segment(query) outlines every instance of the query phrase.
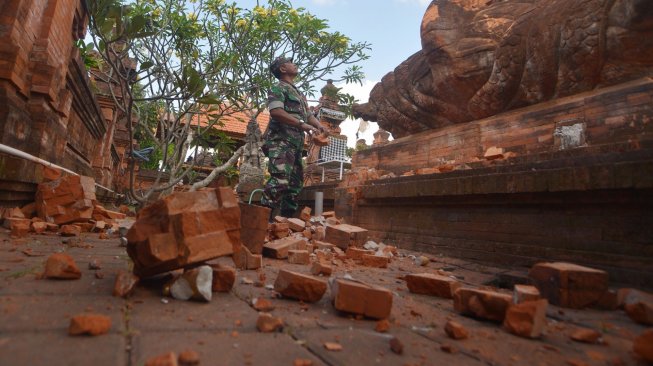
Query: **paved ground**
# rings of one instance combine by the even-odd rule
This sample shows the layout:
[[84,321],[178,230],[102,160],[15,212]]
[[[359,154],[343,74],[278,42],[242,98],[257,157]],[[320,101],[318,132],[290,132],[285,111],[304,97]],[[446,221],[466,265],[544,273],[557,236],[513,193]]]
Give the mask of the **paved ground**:
[[[335,267],[336,275],[348,273],[356,278],[387,287],[395,293],[389,333],[374,332],[376,322],[339,314],[332,308],[327,295],[317,304],[305,304],[292,300],[277,298],[272,290],[241,282],[245,278],[272,285],[280,267],[307,273],[310,267],[268,259],[261,271],[241,271],[237,273],[237,283],[231,293],[216,293],[210,303],[186,302],[162,297],[160,280],[139,285],[133,296],[126,300],[110,296],[117,270],[129,268],[131,262],[117,239],[100,240],[97,234],[83,234],[81,242],[65,244],[58,235],[32,235],[23,239],[10,239],[6,230],[0,233],[0,365],[141,365],[150,357],[170,351],[179,352],[189,349],[199,352],[202,365],[292,365],[296,359],[310,359],[315,365],[644,365],[632,354],[632,339],[646,328],[632,322],[622,311],[572,310],[549,307],[547,333],[539,340],[528,340],[506,333],[499,325],[463,317],[453,312],[452,301],[409,293],[401,277],[410,272],[432,272],[444,268],[451,271],[464,283],[478,285],[500,278],[505,283],[524,275],[525,269],[494,268],[444,257],[438,258],[426,267],[417,267],[408,257],[395,259],[389,269],[372,269],[345,262]],[[65,281],[38,279],[48,254],[64,251],[74,257],[82,272],[81,280]],[[112,328],[109,334],[93,337],[72,337],[67,334],[70,317],[83,312],[96,312],[112,317]],[[257,312],[248,305],[254,297],[269,297],[276,306],[273,314],[284,319],[286,326],[282,333],[266,334],[256,331]],[[578,326],[596,329],[603,333],[603,344],[582,344],[569,340],[569,333]],[[471,338],[461,341],[450,340],[442,329],[448,319],[455,319],[470,330]],[[390,351],[389,340],[396,336],[405,346],[401,356]],[[327,351],[324,342],[339,342],[342,346],[342,351]],[[103,267],[98,271],[89,269],[88,262],[96,259]],[[453,346],[454,354],[443,351],[442,345]],[[219,259],[230,264],[230,258]],[[104,278],[96,278],[99,271]]]

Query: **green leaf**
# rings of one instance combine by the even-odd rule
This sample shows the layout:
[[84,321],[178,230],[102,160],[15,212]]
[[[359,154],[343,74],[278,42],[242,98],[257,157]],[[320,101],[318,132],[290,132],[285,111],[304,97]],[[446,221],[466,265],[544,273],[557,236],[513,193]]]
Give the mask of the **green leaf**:
[[210,105],[215,104],[219,104],[222,102],[214,95],[207,95],[203,97],[198,99],[197,102],[197,103],[204,104],[208,104]]

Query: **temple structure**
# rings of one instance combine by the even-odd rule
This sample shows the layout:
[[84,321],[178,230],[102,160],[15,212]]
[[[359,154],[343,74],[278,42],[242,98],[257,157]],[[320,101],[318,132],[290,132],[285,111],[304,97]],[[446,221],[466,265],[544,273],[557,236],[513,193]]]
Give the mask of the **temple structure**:
[[354,108],[357,116],[376,121],[397,139],[355,153],[351,174],[333,192],[335,211],[348,222],[369,229],[378,240],[427,252],[527,266],[541,260],[571,260],[609,271],[612,280],[644,285],[653,281],[653,138],[653,4],[648,1],[560,1],[554,0],[489,2],[477,0],[432,2],[421,23],[422,49],[391,72],[372,90],[369,103]]

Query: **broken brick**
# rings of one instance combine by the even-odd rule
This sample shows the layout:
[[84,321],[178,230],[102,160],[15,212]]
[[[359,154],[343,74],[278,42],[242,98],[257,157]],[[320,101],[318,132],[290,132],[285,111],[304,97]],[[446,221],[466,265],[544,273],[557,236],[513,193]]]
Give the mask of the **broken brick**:
[[258,317],[256,325],[258,330],[265,333],[274,332],[283,329],[284,324],[282,319],[278,317],[274,317],[274,316],[268,313],[260,313]]
[[492,146],[485,151],[484,156],[485,159],[490,160],[502,159],[504,156],[504,150],[495,146]]
[[210,264],[213,272],[212,279],[212,292],[228,292],[232,289],[235,282],[236,271],[232,268],[224,265],[218,264]]
[[297,218],[287,218],[287,223],[291,231],[296,232],[303,232],[305,229],[306,225],[305,221],[302,220]]
[[85,334],[95,336],[107,333],[111,327],[111,319],[110,317],[98,314],[83,314],[81,315],[77,315],[71,318],[68,331],[69,335],[83,335]]
[[12,218],[8,218],[10,219],[5,219],[5,223],[9,222],[9,226],[11,231],[11,237],[18,238],[25,237],[29,233],[31,225],[31,221],[28,219]]
[[274,223],[270,224],[270,230],[272,238],[279,239],[281,239],[289,236],[290,232],[289,224],[286,222],[280,222],[282,223],[276,222],[278,223]]
[[333,260],[334,256],[333,252],[329,251],[321,250],[317,250],[314,252],[319,262],[329,262]]
[[461,286],[461,283],[449,277],[435,274],[423,273],[418,274],[410,274],[405,277],[409,291],[413,293],[428,295],[451,299],[455,290]]
[[313,361],[309,359],[300,359],[298,358],[293,361],[293,366],[313,366]]
[[403,350],[404,348],[403,343],[396,337],[394,337],[389,340],[390,347],[392,351],[393,352],[397,354],[403,354]]
[[366,254],[362,256],[362,260],[361,264],[364,266],[378,268],[387,268],[389,263],[389,258],[384,256],[379,256],[372,254]]
[[177,299],[184,300],[191,299],[210,302],[212,298],[212,287],[213,283],[212,278],[213,271],[211,267],[207,265],[203,265],[201,266],[187,270],[179,277],[174,281],[170,287],[170,292],[173,297]]
[[75,222],[83,222],[92,218],[93,210],[93,203],[96,199],[95,190],[95,183],[93,178],[84,176],[71,176],[62,177],[52,181],[39,184],[37,189],[35,202],[38,216],[46,221],[60,225]]
[[306,239],[311,240],[312,238],[312,233],[310,229],[308,228],[306,228],[302,233],[303,237],[308,238]]
[[315,244],[317,249],[322,250],[331,251],[335,246],[335,244],[328,243],[317,240],[315,240],[314,243]]
[[593,304],[599,301],[603,295],[608,289],[608,276],[607,272],[574,264],[561,262],[554,263],[539,263],[532,267],[529,272],[529,276],[541,293],[544,298],[548,299],[550,303],[563,307],[576,308],[582,308]]
[[61,226],[60,231],[61,236],[77,236],[81,235],[81,227],[77,225],[65,225]]
[[485,290],[461,287],[455,290],[453,298],[454,300],[454,309],[461,314],[494,321],[501,322],[504,320],[506,312],[512,301],[512,296],[508,294],[489,290]]
[[325,240],[326,228],[322,226],[316,226],[315,228],[315,232],[313,233],[312,238],[313,239],[317,241]]
[[270,208],[255,205],[251,205],[239,202],[241,214],[240,223],[241,221],[241,241],[244,246],[248,248],[251,253],[256,254],[262,254],[262,250],[267,233],[268,225],[268,219],[270,215]]
[[176,192],[143,208],[138,217],[127,233],[127,252],[134,262],[134,273],[142,278],[195,264],[233,253],[235,248],[240,248],[240,210],[237,199],[233,191],[227,187],[189,192]]
[[390,326],[390,321],[389,323],[388,319],[382,319],[377,321],[375,327],[375,331],[381,333],[385,333],[389,330]]
[[44,222],[40,221],[36,221],[38,222],[33,222],[31,223],[31,227],[34,232],[38,234],[44,233],[47,229],[48,228],[48,224]]
[[200,364],[200,357],[199,355],[196,351],[188,349],[184,351],[183,351],[179,354],[178,361],[180,366],[195,366]]
[[646,325],[653,325],[653,295],[645,292],[633,289],[629,289],[626,291],[620,291],[624,309],[629,317],[635,322]]
[[612,289],[608,289],[594,306],[599,309],[606,310],[614,310],[618,309],[620,305],[619,300],[618,292]]
[[344,250],[345,250],[350,246],[362,247],[368,236],[368,230],[356,226],[345,224],[340,224],[333,226],[328,226],[326,229],[325,241],[334,244]]
[[299,218],[302,220],[306,222],[309,222],[311,218],[311,213],[312,211],[310,207],[304,207],[300,212]]
[[250,270],[257,269],[262,267],[262,254],[252,254],[247,247],[243,245],[234,251],[232,258],[237,268],[242,269]]
[[289,250],[288,253],[288,262],[292,264],[298,264],[305,265],[310,263],[310,259],[308,251],[304,250]]
[[77,266],[73,258],[69,255],[61,253],[55,253],[48,257],[45,266],[44,276],[47,278],[60,279],[77,279],[81,278],[81,272]]
[[[3,219],[15,218],[18,219],[24,219],[26,218],[24,214],[18,207],[13,207],[15,208],[7,208],[3,211],[2,216]],[[8,228],[7,226],[4,227]]]
[[451,338],[457,340],[465,339],[469,337],[469,333],[467,329],[461,324],[450,319],[445,325],[444,329],[446,334]]
[[583,328],[577,328],[570,334],[570,338],[575,341],[586,343],[597,343],[601,337],[601,333],[593,329]]
[[35,202],[32,202],[20,208],[20,210],[26,219],[27,218],[31,218],[35,216],[36,214],[36,206]]
[[514,287],[513,296],[513,303],[517,304],[528,301],[535,301],[541,298],[539,290],[535,286],[527,285],[516,284]]
[[374,254],[374,251],[368,250],[362,248],[352,247],[348,247],[346,250],[346,256],[351,259],[356,260],[362,260],[363,255],[370,254]]
[[118,297],[126,297],[130,295],[133,291],[136,285],[139,281],[139,278],[131,273],[123,270],[120,270],[117,275],[114,284],[113,292],[113,296]]
[[508,309],[503,324],[504,328],[513,334],[527,338],[539,338],[546,323],[546,313],[548,302],[545,298],[540,300],[527,301],[511,305]]
[[335,211],[326,211],[322,213],[322,216],[325,218],[334,218],[335,216]]
[[636,337],[633,343],[633,351],[638,355],[648,362],[653,364],[653,329],[648,329],[643,331],[640,335]]
[[350,280],[341,279],[337,279],[333,281],[332,290],[332,299],[334,306],[337,310],[349,313],[357,314],[377,319],[383,319],[389,317],[392,307],[392,292],[384,288]]
[[297,249],[301,245],[306,242],[302,239],[291,237],[287,237],[285,238],[279,239],[266,243],[263,247],[263,255],[267,257],[279,259],[284,259],[288,257],[288,251],[292,249]]
[[274,286],[275,291],[279,292],[283,296],[307,302],[315,302],[320,300],[326,291],[327,284],[322,280],[309,276],[281,269],[275,281]]
[[313,262],[313,263],[311,267],[311,272],[313,275],[317,275],[330,276],[332,273],[332,267],[329,265],[318,260],[319,261]]
[[254,298],[252,301],[252,305],[254,309],[260,312],[270,312],[274,310],[275,306],[268,300],[264,298]]

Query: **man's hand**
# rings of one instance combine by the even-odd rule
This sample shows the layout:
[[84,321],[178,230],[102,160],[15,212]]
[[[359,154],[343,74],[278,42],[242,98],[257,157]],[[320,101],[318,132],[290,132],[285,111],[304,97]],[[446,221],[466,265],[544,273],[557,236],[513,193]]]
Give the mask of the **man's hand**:
[[306,132],[310,134],[316,133],[318,130],[314,127],[306,123],[302,123],[301,126],[302,131]]

